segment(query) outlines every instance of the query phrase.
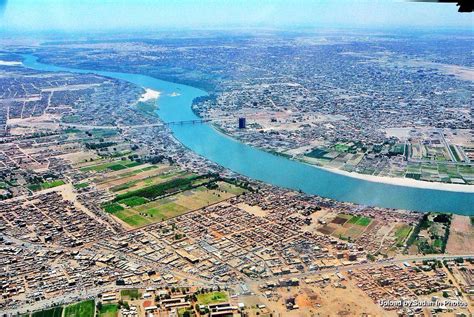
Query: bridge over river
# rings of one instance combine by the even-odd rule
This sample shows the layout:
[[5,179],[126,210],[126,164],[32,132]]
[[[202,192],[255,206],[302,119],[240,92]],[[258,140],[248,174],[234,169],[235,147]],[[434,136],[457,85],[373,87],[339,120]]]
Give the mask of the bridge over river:
[[[168,125],[175,138],[192,151],[226,168],[251,178],[279,186],[341,201],[345,201],[365,205],[421,211],[451,212],[466,215],[474,215],[474,186],[423,182],[414,180],[379,177],[368,178],[357,174],[323,169],[257,149],[221,133],[208,123],[217,119],[207,118],[200,118],[192,111],[192,103],[195,98],[207,95],[205,91],[189,86],[165,81],[145,75],[93,70],[76,69],[38,63],[36,56],[24,55],[23,66],[44,71],[63,71],[77,73],[91,73],[130,82],[139,86],[163,92],[160,96],[157,113],[163,123]],[[179,96],[173,93],[180,91]],[[154,125],[139,125],[144,127]]]

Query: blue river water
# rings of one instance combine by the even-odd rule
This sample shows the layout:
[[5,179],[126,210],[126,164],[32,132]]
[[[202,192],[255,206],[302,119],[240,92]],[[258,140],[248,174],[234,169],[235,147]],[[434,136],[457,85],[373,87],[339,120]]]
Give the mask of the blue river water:
[[[332,172],[303,163],[269,153],[244,144],[221,133],[208,124],[198,124],[194,125],[170,125],[174,136],[184,145],[191,150],[226,168],[246,176],[275,185],[341,201],[352,202],[365,205],[412,210],[425,212],[430,211],[449,212],[466,215],[474,215],[474,193],[411,187],[369,181]],[[193,112],[191,108],[193,99],[197,97],[207,95],[205,91],[189,86],[161,80],[147,76],[138,74],[76,69],[49,65],[38,62],[36,57],[31,55],[24,55],[24,67],[45,71],[64,71],[76,73],[91,73],[127,81],[142,87],[156,90],[162,92],[158,101],[159,108],[158,115],[165,122],[199,119]]]

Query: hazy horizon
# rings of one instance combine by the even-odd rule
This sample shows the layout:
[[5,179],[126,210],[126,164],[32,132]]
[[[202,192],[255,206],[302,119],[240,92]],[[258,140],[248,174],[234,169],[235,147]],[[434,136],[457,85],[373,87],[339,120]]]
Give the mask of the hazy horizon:
[[385,0],[373,1],[319,1],[300,0],[296,1],[261,1],[257,3],[248,0],[236,1],[213,1],[209,0],[197,1],[184,0],[167,2],[146,0],[126,1],[112,1],[108,0],[99,2],[90,0],[73,1],[45,0],[24,0],[20,1],[0,1],[0,26],[2,31],[27,32],[43,32],[54,31],[61,32],[125,31],[208,28],[236,29],[243,28],[288,28],[292,27],[365,28],[412,28],[427,27],[450,28],[473,28],[473,14],[458,14],[456,4],[440,4]]

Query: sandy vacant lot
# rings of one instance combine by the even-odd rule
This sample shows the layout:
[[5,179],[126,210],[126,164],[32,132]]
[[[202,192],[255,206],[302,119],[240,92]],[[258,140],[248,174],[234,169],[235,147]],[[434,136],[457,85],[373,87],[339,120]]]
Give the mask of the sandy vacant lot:
[[258,206],[251,206],[247,204],[243,203],[241,203],[237,205],[240,209],[244,210],[255,216],[260,217],[265,217],[268,213],[268,211],[264,210]]
[[452,254],[474,254],[474,228],[471,223],[470,217],[458,215],[454,215],[452,221],[450,230],[450,234],[447,245],[446,252]]
[[[315,286],[306,285],[296,290],[279,289],[279,293],[282,298],[277,302],[268,302],[270,308],[280,313],[280,316],[298,317],[303,316],[325,316],[329,317],[336,316],[396,316],[396,312],[392,311],[385,311],[350,281],[346,281],[342,284],[347,288],[339,288],[329,285],[323,288]],[[296,297],[296,302],[300,308],[296,310],[290,311],[286,310],[283,304],[284,299],[290,297]]]

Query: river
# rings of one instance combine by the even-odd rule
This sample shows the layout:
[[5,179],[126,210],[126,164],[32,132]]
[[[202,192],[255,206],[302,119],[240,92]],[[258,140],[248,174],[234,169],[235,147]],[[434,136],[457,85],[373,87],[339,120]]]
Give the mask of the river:
[[[366,205],[411,210],[425,212],[429,211],[448,212],[466,215],[474,215],[474,193],[467,191],[455,191],[446,186],[446,190],[399,185],[371,181],[342,174],[310,165],[266,152],[242,143],[219,132],[209,124],[170,125],[171,129],[174,135],[184,146],[218,164],[242,175],[275,185],[341,201],[350,202]],[[189,86],[161,80],[144,75],[137,74],[90,70],[83,70],[44,64],[37,61],[37,57],[30,55],[24,55],[23,65],[29,68],[45,71],[65,71],[75,73],[92,73],[103,76],[124,80],[142,87],[162,92],[158,101],[159,108],[158,114],[162,121],[167,122],[199,119],[191,109],[193,99],[197,97],[207,95],[205,91]]]

